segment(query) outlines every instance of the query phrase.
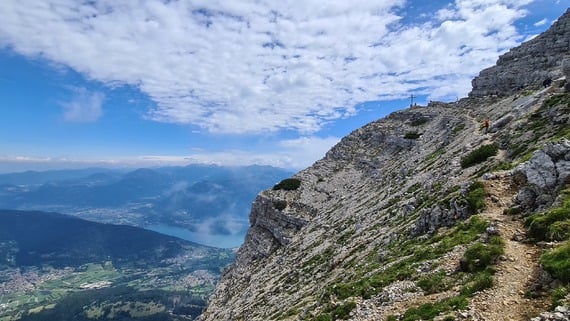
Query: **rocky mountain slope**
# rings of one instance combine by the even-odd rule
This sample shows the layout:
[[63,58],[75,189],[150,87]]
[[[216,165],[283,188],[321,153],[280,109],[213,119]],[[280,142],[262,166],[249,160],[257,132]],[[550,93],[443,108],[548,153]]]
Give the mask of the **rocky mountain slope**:
[[480,97],[491,94],[510,95],[515,93],[523,88],[531,88],[536,89],[540,87],[545,79],[558,79],[561,75],[561,56],[568,55],[568,49],[570,45],[570,40],[567,36],[570,29],[570,22],[566,19],[559,19],[543,34],[502,55],[495,66],[483,70],[472,82],[473,88],[470,96]]
[[[558,79],[543,89],[543,75],[562,75],[561,62],[570,56],[570,9],[549,31],[501,58],[499,66],[481,73],[470,96],[455,103],[437,103],[396,112],[351,133],[312,166],[257,196],[250,214],[251,226],[235,262],[223,275],[201,320],[516,320],[542,319],[567,320],[568,287],[564,287],[570,280],[570,189],[570,94],[564,92],[565,79]],[[521,89],[499,76],[521,64],[536,77],[525,79]],[[538,44],[562,46],[548,53],[548,64],[531,59],[551,47]],[[561,305],[555,313],[537,316],[552,304]],[[484,128],[485,118],[492,120],[489,129]],[[488,88],[498,88],[502,94],[491,93]]]

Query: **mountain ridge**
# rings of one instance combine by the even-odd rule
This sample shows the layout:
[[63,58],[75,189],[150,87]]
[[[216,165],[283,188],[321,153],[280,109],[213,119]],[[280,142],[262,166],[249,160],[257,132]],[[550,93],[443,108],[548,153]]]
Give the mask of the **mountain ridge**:
[[[506,263],[521,253],[516,247],[531,240],[520,224],[564,203],[563,192],[570,182],[570,95],[564,91],[565,79],[557,79],[543,87],[543,76],[555,74],[570,77],[561,70],[564,60],[570,58],[570,13],[570,9],[552,26],[556,32],[546,31],[533,42],[562,43],[562,49],[550,54],[551,66],[522,58],[539,76],[513,84],[503,78],[484,76],[500,69],[482,72],[475,82],[471,96],[452,103],[433,103],[396,112],[354,131],[345,137],[320,160],[291,177],[300,183],[298,188],[265,190],[257,196],[250,214],[250,229],[234,263],[223,275],[201,320],[425,320],[498,320],[498,312],[504,313],[499,319],[528,320],[546,309],[547,291],[562,291],[558,280],[538,260],[541,253],[550,253],[547,247],[530,248],[529,274],[519,280],[516,294],[497,281],[509,280],[512,266]],[[501,70],[517,67],[517,55],[526,56],[529,51],[513,49]],[[485,296],[496,292],[501,305],[492,305],[490,316],[482,310],[496,298]],[[484,89],[502,81],[507,83],[497,93]],[[485,119],[492,120],[488,129],[485,125]],[[510,225],[509,220],[517,221],[519,225]],[[563,241],[558,249],[565,250]]]

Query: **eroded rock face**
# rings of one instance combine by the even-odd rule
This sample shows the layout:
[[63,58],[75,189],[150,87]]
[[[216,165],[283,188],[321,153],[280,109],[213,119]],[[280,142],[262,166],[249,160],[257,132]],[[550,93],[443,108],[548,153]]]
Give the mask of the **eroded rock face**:
[[[476,145],[478,138],[470,134],[475,126],[467,115],[460,115],[453,106],[444,104],[436,107],[419,108],[398,112],[383,120],[375,122],[353,132],[328,152],[326,156],[309,168],[295,175],[301,182],[300,188],[294,191],[270,190],[262,192],[253,203],[250,218],[251,227],[233,265],[223,275],[209,307],[203,316],[203,320],[273,320],[282,310],[305,300],[315,300],[334,275],[342,270],[342,263],[351,260],[363,261],[369,255],[380,256],[374,248],[405,238],[413,228],[421,210],[413,205],[440,194],[459,182],[447,176],[461,172],[458,159],[451,163],[447,157],[457,157],[464,148],[464,137]],[[464,217],[455,213],[451,215],[443,214],[424,220],[425,228],[415,230],[418,234],[453,222]],[[417,138],[404,138],[408,132],[422,133]],[[442,170],[435,174],[431,170],[439,166]],[[464,128],[464,131],[453,131],[455,127]],[[445,160],[438,150],[446,153]],[[416,187],[423,192],[413,193]]]
[[[271,236],[274,239],[282,246],[288,244],[292,236],[308,222],[301,218],[288,214],[284,211],[288,205],[286,200],[279,200],[279,198],[275,196],[276,192],[272,191],[268,191],[264,194],[258,195],[252,206],[252,209],[250,215],[250,222],[251,226],[260,229],[265,229]],[[282,204],[286,207],[282,210],[276,208],[276,204]],[[291,193],[283,191],[282,194]],[[271,198],[271,194],[273,194],[274,198]]]
[[523,187],[517,196],[516,200],[518,204],[528,211],[533,211],[543,209],[551,205],[559,189],[570,182],[570,141],[563,139],[556,143],[549,143],[541,150],[535,152],[529,161],[518,166],[514,171],[514,175],[515,181]]
[[[250,216],[251,227],[233,265],[224,272],[207,309],[199,319],[205,321],[312,320],[323,308],[323,297],[330,295],[329,289],[350,279],[358,269],[380,274],[399,244],[412,238],[427,238],[428,234],[444,226],[450,226],[474,214],[467,206],[464,197],[468,186],[481,177],[483,171],[498,167],[502,160],[498,156],[469,168],[461,168],[461,157],[492,140],[500,145],[503,157],[519,143],[523,143],[533,150],[554,135],[532,135],[528,117],[538,110],[551,93],[538,92],[533,96],[497,98],[489,97],[463,99],[455,103],[437,103],[424,108],[413,108],[397,112],[356,130],[344,138],[318,162],[293,176],[301,181],[300,187],[293,191],[264,191],[255,199]],[[518,167],[515,176],[524,187],[518,195],[520,202],[532,207],[553,202],[554,193],[569,176],[570,146],[568,140],[547,145],[527,163]],[[375,309],[386,300],[394,301],[407,297],[407,292],[394,290],[366,300],[358,300],[358,310],[369,309],[372,317],[363,320],[383,318]],[[567,124],[567,116],[543,113],[539,117],[550,124],[556,121]],[[491,133],[481,131],[482,121],[487,117],[497,121]],[[386,289],[416,289],[412,282],[389,285]],[[564,44],[552,44],[534,49],[567,46],[567,35]],[[559,21],[554,32],[567,29],[566,25]],[[536,74],[544,75],[544,69],[539,69]],[[421,273],[430,268],[419,267]]]
[[451,200],[448,208],[437,205],[431,208],[422,210],[419,217],[416,222],[414,227],[411,231],[411,236],[416,236],[436,231],[439,228],[444,226],[448,227],[454,225],[457,221],[467,219],[474,213],[464,204],[460,204],[455,200]]
[[[452,104],[400,111],[355,131],[330,150],[324,158],[294,176],[302,182],[299,189],[294,191],[270,190],[262,192],[253,203],[250,217],[251,227],[233,265],[224,273],[208,308],[200,320],[290,320],[294,316],[313,315],[324,290],[353,272],[347,268],[346,262],[366,262],[372,258],[381,265],[390,245],[412,238],[424,237],[444,226],[451,226],[473,214],[465,201],[465,192],[483,167],[491,168],[500,162],[492,159],[478,166],[462,169],[459,160],[471,151],[487,143],[490,135],[512,137],[523,119],[540,107],[542,99],[538,98],[523,109],[515,109],[522,101],[507,98],[487,105],[477,100],[471,102],[473,109],[469,109],[469,101]],[[552,204],[556,189],[569,178],[570,142],[564,141],[548,144],[528,162],[518,167],[515,175],[520,184],[525,185],[518,197],[534,208],[538,204]],[[512,115],[512,120],[503,124],[495,134],[484,134],[477,119],[484,115]],[[404,138],[409,131],[422,134],[413,139]],[[547,121],[556,116],[545,114]],[[284,317],[291,308],[291,318]]]
[[491,95],[508,96],[524,88],[540,88],[546,78],[555,79],[562,76],[561,66],[564,59],[570,57],[570,10],[568,10],[550,29],[533,39],[517,47],[502,55],[498,60],[496,66],[485,69],[472,82],[472,90],[468,96],[477,97]]

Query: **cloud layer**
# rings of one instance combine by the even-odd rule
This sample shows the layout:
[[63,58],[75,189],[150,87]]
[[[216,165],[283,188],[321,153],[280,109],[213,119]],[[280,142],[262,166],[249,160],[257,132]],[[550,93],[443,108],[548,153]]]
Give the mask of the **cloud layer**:
[[103,104],[105,95],[99,92],[90,92],[84,88],[74,89],[75,95],[71,101],[62,102],[61,105],[64,110],[64,120],[72,122],[93,122],[98,120],[103,114]]
[[141,167],[164,166],[182,166],[190,164],[214,164],[222,166],[245,166],[253,164],[268,165],[284,168],[301,169],[309,166],[316,160],[322,158],[329,149],[340,140],[335,137],[329,137],[323,138],[312,136],[297,139],[285,140],[278,142],[280,152],[255,152],[239,150],[231,150],[219,152],[214,152],[206,150],[191,152],[185,155],[155,155],[114,157],[110,159],[96,159],[90,158],[82,159],[47,157],[7,156],[0,155],[0,172],[12,172],[32,169],[37,170],[42,170],[66,168],[78,168],[103,166],[104,167]]
[[[412,2],[401,0],[372,1],[366,0],[324,2],[320,0],[261,1],[168,1],[150,0],[128,1],[102,0],[94,1],[58,0],[35,1],[3,0],[0,9],[0,45],[30,57],[40,57],[70,67],[91,79],[103,82],[110,86],[128,84],[137,87],[157,104],[146,116],[158,121],[197,125],[212,132],[238,133],[294,130],[304,134],[317,132],[325,122],[353,114],[356,103],[402,97],[411,93],[426,94],[435,99],[463,96],[470,90],[470,79],[483,68],[494,64],[498,54],[522,41],[512,23],[526,14],[522,7],[533,0],[457,0],[426,15],[429,19],[413,24],[404,24],[403,8]],[[75,107],[69,104],[68,117],[75,118]]]

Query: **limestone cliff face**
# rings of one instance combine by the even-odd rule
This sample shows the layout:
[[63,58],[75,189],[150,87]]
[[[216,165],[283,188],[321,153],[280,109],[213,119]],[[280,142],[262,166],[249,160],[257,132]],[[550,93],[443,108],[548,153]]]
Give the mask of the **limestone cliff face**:
[[[420,286],[423,278],[435,275],[455,275],[468,243],[459,243],[436,255],[431,252],[446,231],[453,231],[453,226],[482,210],[473,204],[471,192],[478,180],[512,177],[516,203],[527,213],[552,206],[557,192],[568,182],[570,153],[570,129],[570,96],[557,86],[542,90],[527,89],[532,94],[500,98],[483,96],[488,89],[500,83],[507,91],[512,89],[511,81],[499,82],[509,69],[519,69],[520,57],[527,55],[539,56],[541,51],[569,48],[568,12],[547,34],[564,35],[556,41],[535,39],[532,46],[513,50],[501,59],[501,66],[484,72],[474,83],[473,96],[450,104],[440,103],[399,111],[352,132],[328,152],[324,158],[293,176],[302,182],[297,190],[268,190],[260,193],[253,204],[250,216],[251,227],[233,265],[224,272],[207,309],[199,319],[204,321],[271,320],[384,320],[392,313],[401,313],[407,306],[401,302],[429,302],[459,294],[459,284],[435,296]],[[559,74],[559,54],[556,59],[532,62],[524,67],[539,79],[546,74]],[[486,144],[498,147],[498,154],[471,166],[462,166],[462,160]],[[513,167],[522,164],[512,171],[495,174],[502,167]],[[483,127],[484,118],[492,119],[488,133]],[[541,166],[544,157],[551,159],[552,166]],[[548,147],[528,160],[527,154]],[[537,183],[542,178],[548,181],[544,186]],[[549,192],[549,200],[539,197]]]
[[561,65],[564,58],[570,58],[570,24],[570,8],[550,29],[533,39],[511,50],[500,57],[496,65],[481,72],[472,82],[473,88],[469,96],[479,97],[494,94],[505,96],[510,95],[524,88],[539,88],[546,78],[556,79],[562,75]]
[[[461,183],[459,157],[467,147],[464,143],[477,144],[479,137],[472,135],[478,126],[468,116],[458,114],[456,109],[451,107],[421,108],[394,113],[385,120],[372,123],[346,137],[321,160],[311,167],[294,176],[302,181],[300,189],[294,191],[270,190],[262,192],[254,202],[250,216],[251,226],[244,244],[239,250],[237,262],[224,274],[205,316],[205,320],[273,320],[286,307],[300,305],[301,311],[315,302],[322,293],[323,287],[334,278],[346,273],[344,262],[363,260],[381,247],[416,230],[417,207],[422,198],[431,193],[444,195],[443,191]],[[469,214],[465,212],[441,221],[448,224]],[[412,186],[424,190],[423,194],[411,193]],[[274,206],[285,201],[287,206],[281,211]],[[404,138],[411,133],[419,133],[420,137],[412,139]],[[440,156],[438,150],[445,150],[446,158]],[[465,130],[453,131],[459,126],[465,126]]]

